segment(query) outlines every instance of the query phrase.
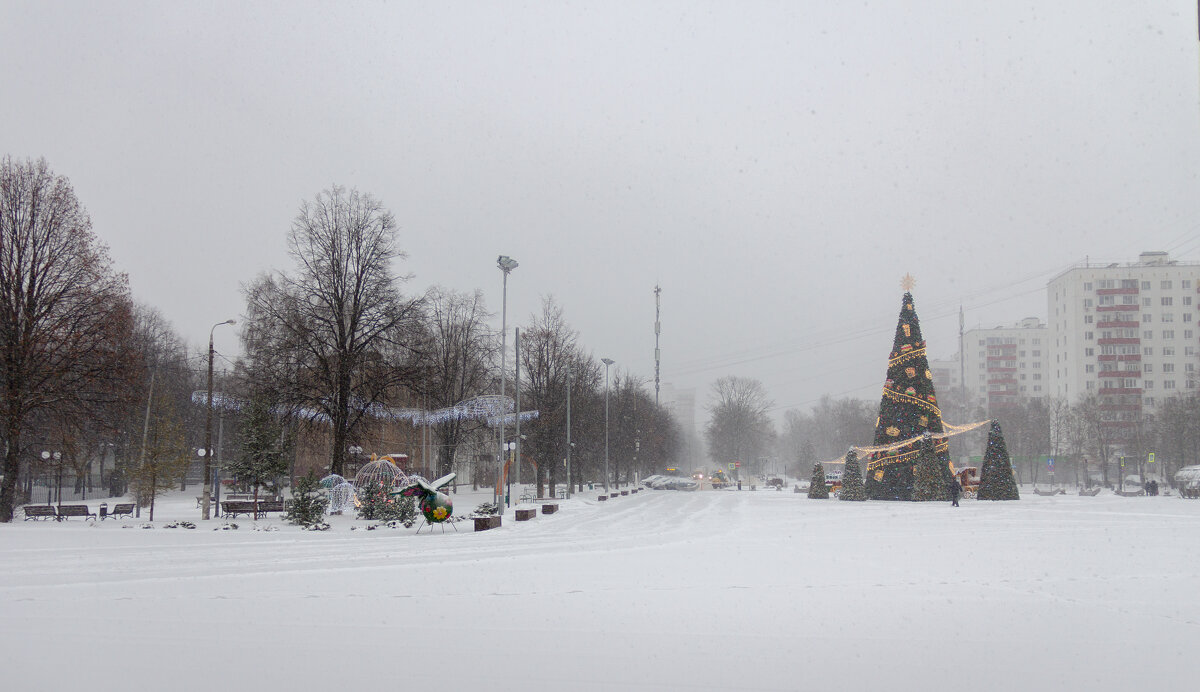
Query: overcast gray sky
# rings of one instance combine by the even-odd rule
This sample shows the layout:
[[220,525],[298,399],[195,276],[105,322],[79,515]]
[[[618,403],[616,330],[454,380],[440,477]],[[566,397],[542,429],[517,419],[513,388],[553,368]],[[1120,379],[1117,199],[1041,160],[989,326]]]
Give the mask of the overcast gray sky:
[[[1077,261],[1133,261],[1142,250],[1169,250],[1180,259],[1200,260],[1200,86],[1196,0],[1041,0],[974,2],[316,2],[0,2],[0,154],[44,158],[70,180],[138,299],[158,307],[194,346],[203,346],[211,324],[243,313],[240,285],[266,269],[288,268],[284,237],[302,200],[335,183],[372,193],[394,212],[400,227],[410,294],[436,285],[485,292],[499,322],[502,253],[521,262],[509,280],[509,325],[520,324],[552,293],[593,354],[653,380],[654,285],[662,284],[663,381],[696,388],[700,404],[714,378],[730,373],[763,380],[780,408],[806,407],[823,393],[877,399],[900,305],[902,275],[916,276],[915,301],[932,358],[957,351],[958,305],[965,305],[967,327],[1006,324],[1026,316],[1046,317],[1045,280]],[[239,348],[233,330],[222,328],[216,347],[230,356]]]

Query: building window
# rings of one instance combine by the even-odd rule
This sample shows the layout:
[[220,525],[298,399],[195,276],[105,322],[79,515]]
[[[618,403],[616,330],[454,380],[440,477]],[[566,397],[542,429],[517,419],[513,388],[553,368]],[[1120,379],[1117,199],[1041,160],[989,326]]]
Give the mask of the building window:
[[1018,357],[1022,358],[1026,357],[1026,351],[1019,351],[1018,353]]
[[1095,382],[1090,380],[1086,382],[1086,388],[1089,390],[1093,390],[1095,387],[1094,388]]
[[1192,297],[1190,296],[1184,296],[1182,299],[1182,304],[1185,306],[1191,306],[1192,304]]
[[1033,350],[1032,355],[1032,356],[1036,358],[1041,356],[1041,354],[1040,350]]
[[1173,357],[1175,354],[1175,348],[1171,346],[1167,346],[1162,348],[1162,355],[1165,357]]
[[1152,321],[1152,315],[1150,314],[1143,314],[1142,317],[1142,322],[1145,323],[1151,323]]
[[1181,288],[1186,290],[1190,290],[1192,286],[1191,285],[1191,280],[1185,279],[1181,281]]
[[1150,380],[1146,380],[1143,384],[1143,389],[1149,390],[1154,388],[1154,381]]
[[1154,406],[1154,398],[1152,397],[1146,397],[1142,400],[1146,406]]
[[1095,371],[1095,365],[1093,364],[1087,364],[1085,367],[1085,372],[1088,373],[1094,373]]
[[1085,333],[1085,340],[1093,340],[1094,336],[1094,333],[1090,331],[1086,332]]
[[1160,288],[1164,290],[1170,290],[1172,287],[1172,282],[1169,280],[1162,280],[1160,286]]
[[1173,297],[1167,296],[1163,296],[1160,300],[1162,306],[1171,306],[1173,303]]
[[1184,338],[1189,340],[1194,338],[1194,331],[1189,329],[1184,331]]
[[1147,331],[1143,331],[1142,339],[1149,340],[1153,339],[1153,331],[1151,330],[1145,330]]
[[1123,295],[1121,301],[1123,305],[1137,305],[1137,300],[1136,296],[1128,295]]
[[1125,378],[1122,380],[1124,388],[1136,388],[1138,385],[1138,380],[1133,378]]
[[1164,363],[1162,366],[1163,373],[1174,372],[1174,363]]
[[1153,304],[1151,298],[1147,297],[1143,299],[1143,303],[1142,303],[1144,307],[1149,307]]
[[1090,357],[1094,355],[1094,348],[1086,348],[1085,351],[1085,356]]
[[1192,320],[1192,314],[1190,313],[1184,313],[1183,316],[1183,322],[1191,322]]
[[1035,345],[1040,345],[1040,338],[1036,338],[1032,339],[1032,344]]
[[1117,287],[1116,280],[1112,279],[1103,279],[1099,281],[1099,289],[1111,289]]
[[1041,374],[1039,373],[1034,373],[1032,377],[1033,380],[1041,380]]
[[1040,369],[1041,365],[1041,363],[1035,361],[1032,365],[1034,369]]
[[1150,290],[1150,282],[1148,281],[1142,281],[1140,285],[1141,290]]
[[1093,300],[1089,298],[1090,299],[1084,299],[1084,308],[1089,308],[1093,307]]
[[1146,373],[1152,373],[1153,371],[1153,365],[1150,363],[1144,363],[1143,366],[1143,372]]
[[1085,291],[1089,291],[1093,290],[1093,286],[1092,282],[1084,282],[1083,286],[1083,290]]
[[1174,339],[1174,330],[1163,330],[1162,335],[1162,339]]
[[1152,356],[1153,354],[1153,347],[1143,347],[1142,352],[1143,356]]
[[1195,371],[1195,364],[1190,362],[1189,363],[1185,363],[1185,372],[1186,372],[1190,373]]
[[1166,380],[1163,384],[1163,389],[1175,389],[1175,384],[1176,384],[1174,380]]
[[1191,357],[1195,356],[1195,347],[1191,346],[1186,346],[1184,350],[1184,356]]
[[1163,313],[1161,319],[1162,322],[1166,323],[1173,322],[1174,313]]

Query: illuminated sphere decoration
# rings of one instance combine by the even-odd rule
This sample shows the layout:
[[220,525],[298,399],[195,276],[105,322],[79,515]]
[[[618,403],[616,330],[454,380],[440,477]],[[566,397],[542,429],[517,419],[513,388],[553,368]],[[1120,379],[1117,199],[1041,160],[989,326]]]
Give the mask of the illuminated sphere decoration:
[[451,517],[453,509],[453,504],[451,498],[446,494],[439,492],[423,495],[420,499],[420,509],[427,522],[431,524],[443,522]]
[[400,487],[409,483],[409,477],[389,460],[379,459],[366,464],[360,469],[355,478],[354,483],[356,490],[360,491],[369,485],[382,484],[383,488],[389,491],[394,488]]

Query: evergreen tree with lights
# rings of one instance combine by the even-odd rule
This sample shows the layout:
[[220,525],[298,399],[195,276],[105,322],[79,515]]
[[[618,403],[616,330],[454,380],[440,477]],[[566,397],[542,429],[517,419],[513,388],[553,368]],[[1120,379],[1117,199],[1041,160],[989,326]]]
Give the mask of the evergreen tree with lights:
[[989,432],[977,495],[978,500],[1019,500],[1019,492],[1001,428],[997,421],[993,421]]
[[857,453],[852,449],[847,452],[842,478],[842,485],[837,499],[847,501],[865,501],[867,498],[858,461]]
[[809,499],[827,499],[829,495],[823,466],[820,462],[816,462],[813,468],[808,495]]
[[[905,291],[888,364],[874,440],[875,446],[888,446],[907,440],[914,440],[900,448],[869,454],[867,461],[866,493],[871,500],[913,500],[914,468],[919,452],[920,437],[926,432],[941,433],[944,429],[926,353],[926,345],[923,341],[911,291],[913,284],[911,276],[906,275],[903,284]],[[944,439],[933,440],[933,447],[939,463],[944,469],[945,483],[950,482],[948,441]]]
[[927,432],[918,444],[918,455],[915,463],[912,501],[933,501],[950,500],[949,483],[954,481],[948,479],[948,461],[941,459],[935,450],[935,441]]

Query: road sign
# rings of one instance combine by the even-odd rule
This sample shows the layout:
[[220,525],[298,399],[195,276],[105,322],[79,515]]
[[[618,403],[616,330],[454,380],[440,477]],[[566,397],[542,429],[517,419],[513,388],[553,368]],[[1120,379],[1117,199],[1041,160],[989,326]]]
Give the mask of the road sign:
[[736,466],[735,462],[730,462],[728,463],[728,467],[731,471],[732,470],[736,468]]
[[1150,452],[1148,456],[1148,463],[1154,463],[1155,459],[1155,454],[1154,452]]
[[1054,460],[1053,458],[1048,458],[1047,460],[1048,468],[1053,471],[1054,465]]
[[741,461],[735,461],[734,464],[735,468],[740,468],[741,463],[739,462]]

